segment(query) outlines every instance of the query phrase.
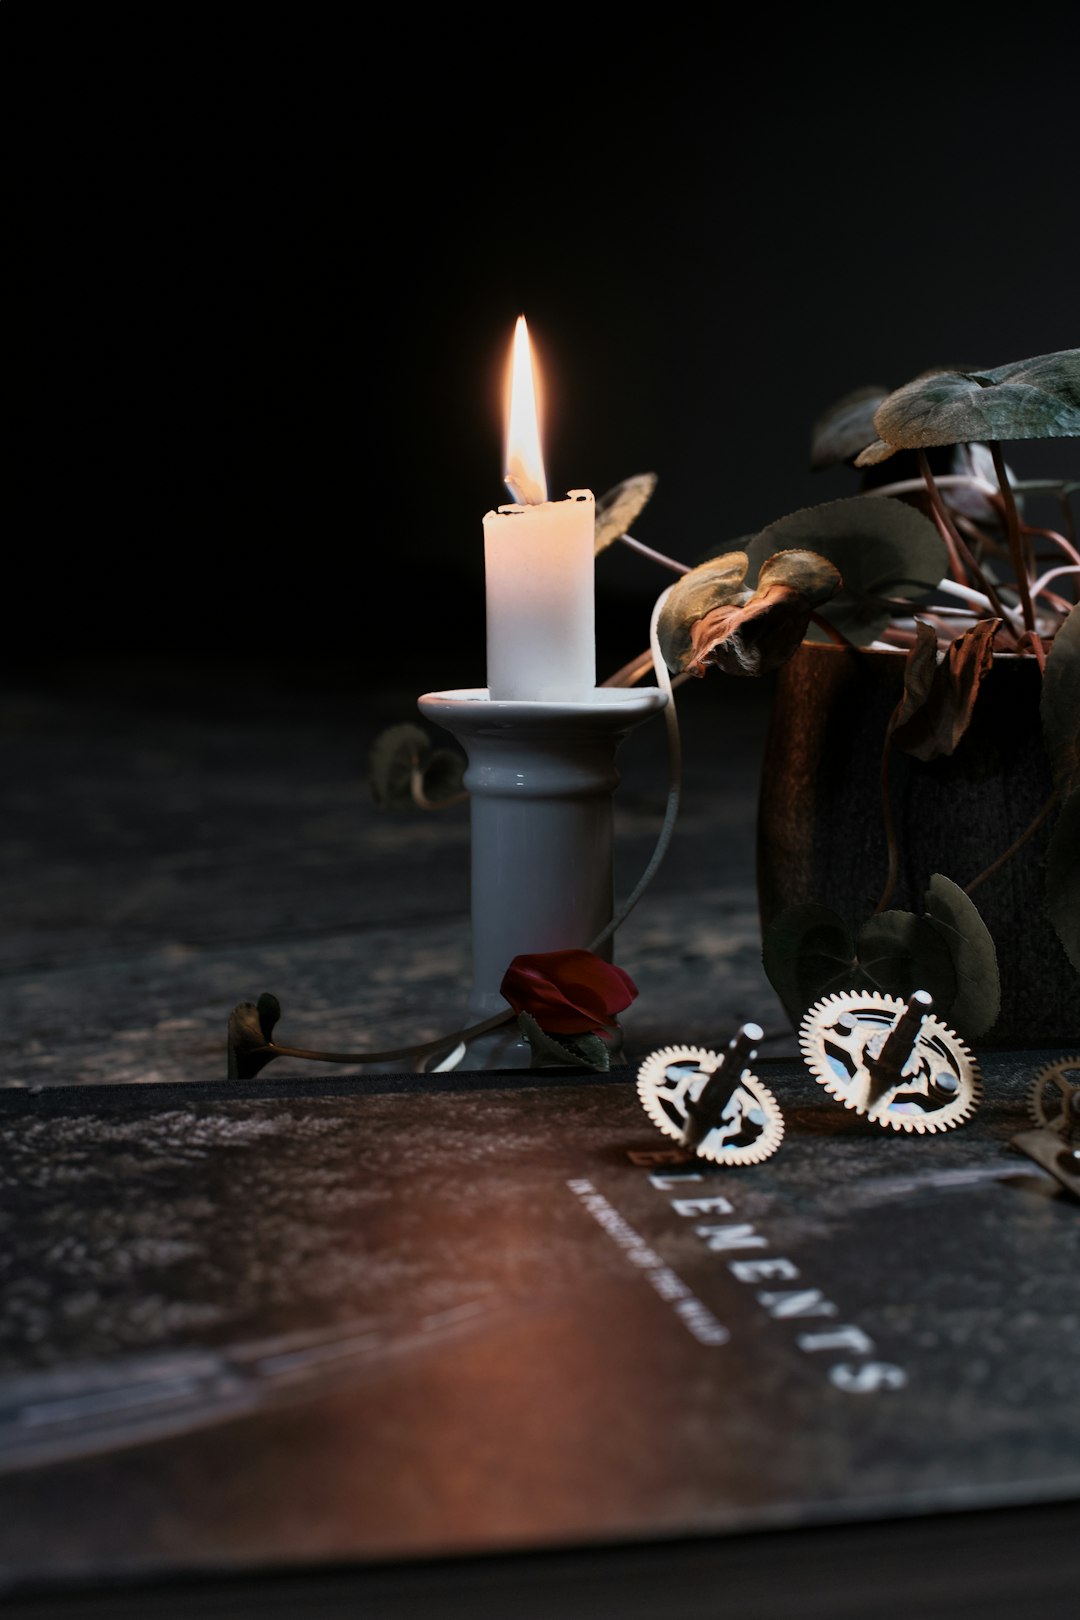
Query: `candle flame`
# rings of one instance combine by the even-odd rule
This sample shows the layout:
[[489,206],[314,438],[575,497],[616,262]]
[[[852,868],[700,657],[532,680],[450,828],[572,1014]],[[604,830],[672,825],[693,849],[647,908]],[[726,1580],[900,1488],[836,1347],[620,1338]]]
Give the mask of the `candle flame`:
[[539,432],[537,390],[526,321],[523,315],[517,319],[513,344],[506,443],[504,482],[518,504],[539,504],[547,501],[547,485]]

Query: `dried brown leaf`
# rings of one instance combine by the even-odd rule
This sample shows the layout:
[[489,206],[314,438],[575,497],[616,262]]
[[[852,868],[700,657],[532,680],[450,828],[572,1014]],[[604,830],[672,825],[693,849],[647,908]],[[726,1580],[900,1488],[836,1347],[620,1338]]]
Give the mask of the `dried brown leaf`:
[[919,621],[917,641],[906,659],[904,692],[892,726],[892,740],[905,752],[925,761],[953,753],[970,724],[981,681],[992,665],[994,637],[1001,620],[985,618],[953,641],[939,663],[936,658],[937,639],[932,629]]

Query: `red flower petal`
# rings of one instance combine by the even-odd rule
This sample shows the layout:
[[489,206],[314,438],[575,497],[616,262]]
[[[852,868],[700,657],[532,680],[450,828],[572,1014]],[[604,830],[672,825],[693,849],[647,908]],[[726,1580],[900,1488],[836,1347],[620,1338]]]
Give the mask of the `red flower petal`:
[[550,952],[517,955],[510,964],[499,989],[516,1013],[528,1012],[543,1029],[553,1034],[578,1034],[603,1031],[609,1028],[616,1014],[628,1007],[638,994],[636,985],[622,969],[584,949],[569,949]]

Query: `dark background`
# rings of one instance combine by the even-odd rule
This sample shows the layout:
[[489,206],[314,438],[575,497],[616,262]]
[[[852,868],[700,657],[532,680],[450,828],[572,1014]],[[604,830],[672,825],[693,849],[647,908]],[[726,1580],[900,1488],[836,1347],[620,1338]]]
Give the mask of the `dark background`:
[[[15,410],[31,495],[16,522],[13,556],[26,588],[9,612],[3,659],[19,679],[87,681],[93,672],[151,693],[157,680],[182,693],[207,680],[298,681],[340,692],[484,683],[482,513],[502,500],[500,382],[516,314],[527,314],[549,397],[545,452],[553,493],[655,470],[659,485],[638,537],[689,561],[809,502],[854,492],[856,474],[807,472],[808,435],[816,413],[857,384],[898,385],[931,364],[994,365],[1076,343],[1075,10],[1025,6],[1001,22],[798,12],[733,15],[718,45],[652,17],[600,40],[583,16],[377,16],[338,7],[307,13],[226,7],[225,19],[150,10],[69,18],[54,38],[12,45],[11,67],[31,92],[18,136],[9,256],[30,364]],[[600,677],[646,646],[649,606],[671,576],[617,547],[597,564]],[[1010,460],[1021,473],[1076,468],[1073,445],[1020,446]]]

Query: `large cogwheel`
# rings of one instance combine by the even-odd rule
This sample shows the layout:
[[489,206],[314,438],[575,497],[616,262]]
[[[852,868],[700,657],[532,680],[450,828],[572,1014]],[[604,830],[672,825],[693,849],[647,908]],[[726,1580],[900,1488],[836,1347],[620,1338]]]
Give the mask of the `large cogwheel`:
[[981,1099],[981,1082],[975,1058],[959,1036],[929,1012],[930,997],[919,991],[909,1002],[874,991],[831,994],[812,1006],[802,1018],[798,1042],[810,1071],[828,1092],[849,1108],[882,1126],[905,1132],[927,1133],[952,1129],[971,1116]]
[[1029,1113],[1036,1126],[1049,1128],[1070,1138],[1080,1134],[1080,1055],[1051,1062],[1036,1075],[1028,1100]]
[[637,1080],[638,1096],[649,1117],[661,1131],[681,1142],[697,1155],[722,1165],[746,1165],[760,1162],[771,1156],[781,1144],[784,1128],[782,1115],[773,1095],[748,1069],[737,1063],[731,1065],[730,1079],[711,1100],[710,1116],[714,1122],[695,1145],[688,1127],[692,1108],[709,1082],[723,1069],[724,1056],[700,1047],[676,1046],[655,1050],[640,1064]]

